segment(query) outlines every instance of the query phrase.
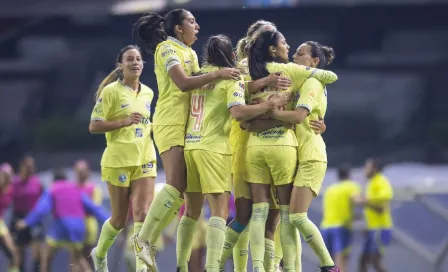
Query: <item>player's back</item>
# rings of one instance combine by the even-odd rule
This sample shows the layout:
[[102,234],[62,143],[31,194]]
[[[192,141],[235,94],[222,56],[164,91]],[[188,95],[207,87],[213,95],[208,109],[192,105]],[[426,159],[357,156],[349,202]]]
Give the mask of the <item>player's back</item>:
[[159,95],[156,106],[156,110],[154,116],[154,125],[186,125],[188,116],[190,92],[183,92],[178,88],[169,75],[167,71],[175,65],[180,64],[188,77],[199,70],[199,65],[195,51],[175,38],[170,37],[165,41],[161,43],[157,46],[154,56],[155,58],[155,72],[157,80]]
[[52,202],[53,215],[56,219],[65,218],[84,218],[85,214],[82,199],[83,192],[75,183],[63,180],[57,180],[51,185],[50,191]]
[[379,212],[375,210],[368,207],[364,207],[364,213],[367,226],[370,229],[387,229],[393,227],[393,222],[391,213],[390,202],[393,197],[393,190],[391,185],[388,179],[381,173],[376,173],[369,181],[366,190],[366,200],[375,205],[380,205],[383,207],[383,211]]
[[[208,150],[224,154],[231,154],[232,152],[229,140],[231,123],[230,114],[228,109],[233,106],[232,101],[229,101],[229,92],[238,99],[244,97],[244,84],[242,81],[226,80],[221,80],[217,82],[208,84],[201,88],[191,92],[191,96],[190,115],[187,124],[185,140],[185,150],[200,149]],[[201,69],[200,73],[204,74],[218,70],[220,68],[213,66],[207,66]]]
[[323,196],[323,219],[321,225],[322,228],[342,227],[346,227],[350,228],[352,224],[354,217],[354,207],[352,203],[352,197],[360,193],[360,186],[355,182],[351,180],[343,180],[329,186],[326,190]]

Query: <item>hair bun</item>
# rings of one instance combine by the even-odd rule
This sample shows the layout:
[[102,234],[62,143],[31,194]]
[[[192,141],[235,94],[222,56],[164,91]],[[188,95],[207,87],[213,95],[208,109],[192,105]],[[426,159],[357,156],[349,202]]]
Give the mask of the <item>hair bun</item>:
[[327,46],[323,46],[321,47],[325,55],[327,61],[327,65],[330,65],[334,60],[336,56],[334,51],[333,48]]

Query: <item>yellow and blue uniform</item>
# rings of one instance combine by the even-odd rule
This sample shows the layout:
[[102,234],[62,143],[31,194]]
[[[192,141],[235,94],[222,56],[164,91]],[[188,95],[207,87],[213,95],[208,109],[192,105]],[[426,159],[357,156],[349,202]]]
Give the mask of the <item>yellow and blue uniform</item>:
[[367,206],[364,209],[364,213],[367,229],[367,234],[364,246],[364,253],[381,253],[383,247],[389,245],[392,237],[391,229],[393,224],[390,206],[390,202],[393,197],[393,190],[387,178],[382,173],[376,173],[369,181],[366,190],[366,199],[370,205],[380,205],[383,207],[383,211],[379,212]]
[[110,183],[115,186],[122,187],[129,187],[131,182],[138,179],[148,177],[155,177],[157,173],[156,164],[156,155],[154,145],[150,134],[152,126],[150,119],[151,110],[150,107],[154,94],[152,90],[145,85],[140,83],[140,89],[138,93],[128,87],[119,80],[106,86],[102,91],[93,110],[91,118],[92,121],[112,121],[121,120],[127,117],[134,112],[140,113],[143,117],[140,123],[105,133],[106,135],[107,146],[102,157],[101,164],[102,180]]
[[352,236],[352,226],[355,215],[354,206],[352,202],[352,197],[360,194],[361,188],[356,182],[349,180],[343,180],[329,186],[326,190],[323,196],[323,219],[321,223],[321,232],[327,248],[332,255],[341,253],[348,254],[350,249]]
[[298,158],[299,166],[296,177],[294,182],[294,186],[301,187],[309,187],[317,197],[327,170],[327,162],[326,145],[321,135],[314,132],[310,126],[310,120],[317,120],[324,117],[327,109],[327,92],[324,84],[315,78],[308,78],[300,88],[297,94],[298,98],[296,108],[305,107],[310,113],[303,123],[296,125],[296,133],[298,141]]
[[154,126],[154,139],[157,147],[160,154],[175,146],[184,146],[185,128],[189,114],[190,104],[190,93],[181,91],[172,80],[168,73],[169,70],[176,65],[180,64],[188,77],[194,73],[198,73],[200,69],[197,55],[193,49],[173,37],[168,37],[168,39],[157,46],[155,53],[155,72],[157,80],[159,95],[156,106],[153,120]]
[[[202,192],[203,194],[231,192],[231,160],[232,150],[229,142],[230,126],[230,116],[229,109],[234,106],[241,105],[245,105],[244,92],[244,81],[222,80],[216,83],[211,83],[191,93],[191,108],[186,130],[185,143],[185,160],[187,168],[187,187],[186,192]],[[200,73],[207,73],[215,71],[220,68],[212,66],[207,66],[202,69]]]

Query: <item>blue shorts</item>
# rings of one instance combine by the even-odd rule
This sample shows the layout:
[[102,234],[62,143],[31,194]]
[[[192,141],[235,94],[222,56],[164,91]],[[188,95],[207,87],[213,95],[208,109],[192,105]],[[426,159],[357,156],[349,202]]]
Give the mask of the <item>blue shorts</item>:
[[331,228],[322,229],[321,231],[325,244],[331,255],[340,254],[348,255],[350,252],[350,248],[352,240],[352,230],[348,228],[342,227],[333,227]]
[[47,240],[49,240],[56,246],[62,244],[81,244],[84,242],[86,235],[86,229],[85,225],[84,218],[67,218],[63,219],[59,219],[55,220],[48,231]]
[[376,230],[367,230],[365,235],[365,239],[363,253],[366,254],[377,253],[381,254],[383,249],[390,244],[390,243],[392,239],[392,231],[389,229],[380,229]]

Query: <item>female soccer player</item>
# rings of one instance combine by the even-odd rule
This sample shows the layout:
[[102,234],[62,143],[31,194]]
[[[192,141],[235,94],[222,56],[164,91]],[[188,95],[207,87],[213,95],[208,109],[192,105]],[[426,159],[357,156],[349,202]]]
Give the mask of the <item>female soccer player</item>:
[[8,163],[0,164],[0,239],[1,247],[5,252],[6,256],[10,259],[10,263],[8,272],[19,272],[19,257],[17,249],[10,234],[8,229],[3,220],[3,214],[8,208],[11,202],[12,198],[12,187],[10,183],[13,173],[12,167]]
[[[299,97],[295,109],[283,111],[277,110],[272,112],[272,118],[286,122],[296,124],[296,133],[298,141],[298,157],[299,167],[295,178],[289,208],[286,202],[283,207],[281,227],[282,237],[284,253],[287,246],[283,238],[294,237],[295,231],[290,226],[295,226],[319,258],[322,271],[340,271],[335,265],[326,247],[321,234],[315,224],[308,219],[307,212],[313,198],[319,193],[326,170],[327,162],[325,144],[320,134],[316,134],[309,125],[309,120],[323,118],[326,111],[327,103],[325,83],[332,83],[328,80],[320,81],[314,79],[301,80],[296,87]],[[315,42],[307,42],[299,46],[294,57],[294,62],[311,67],[324,68],[334,60],[334,52],[331,48],[323,46]],[[269,41],[273,37],[278,37],[280,50],[285,50],[280,47],[284,40],[281,36],[275,33],[265,33],[260,37]],[[263,70],[254,69],[253,73],[262,72]],[[272,46],[271,51],[275,53],[276,48]],[[268,41],[264,46],[270,46]],[[256,53],[256,46],[253,51]],[[285,266],[287,261],[285,257]]]
[[155,62],[155,72],[158,82],[159,96],[156,106],[154,118],[154,139],[161,157],[166,176],[166,186],[154,200],[139,236],[134,245],[136,249],[144,248],[148,250],[136,250],[136,254],[151,267],[155,266],[154,261],[149,253],[153,252],[151,248],[163,230],[175,217],[183,202],[182,195],[186,187],[186,169],[183,150],[185,139],[185,126],[188,118],[190,91],[201,87],[218,79],[238,79],[239,73],[237,69],[229,68],[220,69],[207,74],[192,76],[199,71],[199,65],[196,53],[190,46],[196,41],[199,27],[194,16],[189,11],[182,9],[176,9],[169,12],[163,17],[155,13],[150,13],[141,17],[133,27],[149,53],[154,54]]
[[43,190],[39,177],[35,173],[35,167],[36,169],[34,158],[30,156],[24,156],[20,162],[19,174],[13,178],[12,186],[13,188],[13,212],[10,229],[12,234],[19,249],[20,269],[24,271],[25,261],[25,251],[27,246],[31,244],[33,265],[35,271],[39,270],[41,256],[39,248],[43,245],[44,233],[43,224],[38,224],[32,228],[26,228],[19,231],[16,227],[17,221],[23,219],[33,208],[37,202]]
[[[288,219],[291,188],[297,166],[297,139],[293,130],[283,125],[260,133],[250,135],[246,156],[246,177],[251,186],[252,199],[254,203],[250,228],[250,245],[253,258],[254,268],[264,272],[263,263],[264,243],[261,239],[269,209],[269,190],[271,183],[275,185],[280,203],[281,223],[281,236],[283,251],[284,265],[285,271],[295,271],[296,247],[297,236],[294,227]],[[293,83],[290,90],[296,90],[300,89],[309,76],[313,75],[313,81],[331,83],[337,80],[337,76],[331,72],[298,65],[288,62],[288,55],[289,47],[283,35],[277,31],[260,31],[259,35],[251,42],[249,53],[249,69],[252,79],[259,79],[269,74],[281,71],[290,78]],[[253,104],[268,100],[273,93],[269,89],[263,92],[254,93],[251,97]],[[276,110],[271,113],[277,120],[289,123],[294,123],[289,119],[275,117],[289,111],[293,106],[291,102],[286,108]],[[301,165],[299,172],[303,170]],[[310,130],[316,136],[314,131]],[[299,136],[303,138],[304,134]]]
[[[206,241],[207,245],[206,272],[219,272],[219,264],[225,239],[225,228],[228,215],[228,204],[231,188],[231,150],[229,142],[230,122],[230,117],[240,121],[249,120],[265,113],[276,107],[285,105],[287,101],[283,96],[274,96],[272,100],[256,105],[246,106],[244,96],[244,81],[223,80],[215,84],[210,84],[193,92],[191,100],[191,111],[188,119],[185,150],[185,159],[187,167],[186,212],[182,220],[189,224],[179,224],[178,233],[184,234],[177,236],[184,239],[177,244],[184,243],[185,248],[191,248],[192,235],[196,221],[199,217],[203,203],[203,195],[205,195],[210,206],[211,216],[208,224]],[[205,47],[205,66],[199,73],[204,74],[211,73],[225,67],[236,67],[235,58],[230,39],[223,35],[210,37]],[[179,266],[180,271],[186,271],[186,261]]]
[[[101,162],[101,168],[102,180],[107,182],[110,198],[112,213],[111,218],[106,221],[102,227],[97,247],[92,250],[92,256],[96,271],[108,271],[106,254],[127,221],[130,200],[132,201],[134,224],[134,229],[137,234],[141,228],[154,193],[154,182],[156,175],[156,155],[154,145],[151,136],[150,107],[154,94],[150,88],[139,82],[143,67],[142,55],[138,46],[129,45],[120,50],[116,60],[117,68],[106,77],[100,85],[96,97],[97,101],[92,113],[89,131],[94,134],[105,133],[107,144]],[[146,265],[138,260],[137,271],[146,271]]]

